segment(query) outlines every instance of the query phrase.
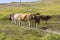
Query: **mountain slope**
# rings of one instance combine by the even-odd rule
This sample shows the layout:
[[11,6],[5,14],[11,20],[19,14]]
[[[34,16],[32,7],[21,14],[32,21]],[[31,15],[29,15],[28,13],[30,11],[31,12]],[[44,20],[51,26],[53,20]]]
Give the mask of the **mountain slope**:
[[41,0],[42,3],[48,3],[46,4],[51,3],[56,3],[60,4],[60,0]]

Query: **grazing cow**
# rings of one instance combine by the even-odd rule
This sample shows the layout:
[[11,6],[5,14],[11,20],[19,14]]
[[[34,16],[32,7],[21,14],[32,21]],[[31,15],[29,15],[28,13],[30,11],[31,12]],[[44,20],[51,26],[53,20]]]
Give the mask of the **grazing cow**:
[[46,15],[47,16],[41,15],[41,19],[46,21],[46,25],[47,23],[47,21],[52,18],[52,16]]
[[40,22],[40,13],[34,13],[36,14],[31,14],[31,18],[34,22],[35,24],[35,28],[37,23],[38,25]]
[[[8,18],[11,22],[12,20],[12,24],[13,23],[17,24],[16,23],[14,16],[16,14],[12,13],[8,15]],[[15,21],[15,22],[14,23],[14,21]]]
[[13,13],[9,15],[9,20],[12,20],[14,23],[15,25],[18,21],[19,25],[21,25],[21,21],[28,21],[29,23],[30,26],[30,22],[29,21],[31,20],[30,17],[31,19],[30,14],[26,14],[22,13],[18,14],[20,13],[13,14]]
[[35,16],[34,20],[35,18],[35,23],[38,23],[39,25],[40,21],[40,13],[36,13]]

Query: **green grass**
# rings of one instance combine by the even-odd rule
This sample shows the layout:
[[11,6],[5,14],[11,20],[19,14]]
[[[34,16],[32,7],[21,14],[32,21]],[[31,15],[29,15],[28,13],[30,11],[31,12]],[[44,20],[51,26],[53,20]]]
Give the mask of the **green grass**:
[[[44,36],[45,34],[46,36],[46,32],[44,32],[39,29],[29,27],[23,26],[14,25],[9,23],[9,21],[1,21],[0,19],[0,40],[4,40],[3,39],[6,40],[40,40],[40,38]],[[4,38],[5,38],[6,39],[4,39]]]
[[50,36],[45,39],[46,40],[60,40],[60,35],[55,34],[51,34]]

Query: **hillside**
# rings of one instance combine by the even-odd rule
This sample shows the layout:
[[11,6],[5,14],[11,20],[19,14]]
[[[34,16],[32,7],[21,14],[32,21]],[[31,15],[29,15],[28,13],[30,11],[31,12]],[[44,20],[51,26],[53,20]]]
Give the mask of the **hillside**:
[[50,4],[54,4],[52,3],[56,4],[60,4],[60,0],[41,0],[42,3]]
[[[40,0],[42,1],[30,2],[25,2],[20,4],[19,2],[6,3],[0,4],[0,40],[60,40],[60,0]],[[36,25],[36,29],[33,25],[33,27],[29,27],[27,22],[25,21],[21,22],[23,23],[22,26],[18,25],[18,22],[16,25],[12,23],[12,22],[8,20],[8,15],[11,13],[40,13],[42,15],[51,15],[52,17],[48,22],[48,24],[44,23],[46,22],[42,20],[41,21],[39,25]],[[45,30],[41,30],[46,27],[48,29]],[[25,24],[26,24],[26,25],[25,26]]]
[[42,4],[42,3],[47,5],[48,4],[60,4],[60,0],[39,0],[41,1],[31,2],[22,2],[21,5],[20,4],[20,2],[16,2],[6,3],[0,4],[0,6],[15,6],[13,7],[17,6],[20,7],[18,6],[24,5],[24,6],[27,5],[35,5]]
[[[28,2],[25,2],[20,4],[19,2],[5,3],[5,4],[0,4],[0,13],[4,14],[5,12],[6,14],[14,12],[14,13],[17,13],[17,12],[30,12],[30,13],[35,13],[38,12],[42,14],[49,14],[49,15],[59,15],[60,14],[60,4],[58,2],[60,1],[57,1],[57,3],[52,2],[52,3],[50,1],[38,1],[38,2],[29,2],[29,3]],[[31,11],[27,11],[27,10],[31,10]],[[52,0],[51,0],[52,1]],[[47,2],[48,2],[48,3]],[[58,4],[57,4],[58,3]],[[12,10],[11,9],[12,9]]]

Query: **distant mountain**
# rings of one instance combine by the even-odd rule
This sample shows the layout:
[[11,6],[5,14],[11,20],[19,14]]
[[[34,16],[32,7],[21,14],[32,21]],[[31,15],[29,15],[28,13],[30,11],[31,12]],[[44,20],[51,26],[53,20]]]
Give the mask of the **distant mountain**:
[[25,6],[23,7],[32,6],[39,4],[41,2],[22,2],[20,5],[20,2],[12,2],[10,3],[6,3],[0,4],[0,7],[18,7]]
[[41,0],[42,3],[48,3],[46,4],[53,3],[60,3],[60,0]]
[[22,6],[27,7],[28,5],[28,7],[36,5],[38,5],[42,4],[40,5],[45,4],[60,4],[60,0],[39,0],[41,1],[29,2],[22,2],[20,5],[20,2],[16,2],[6,3],[0,4],[0,8],[4,7],[2,8],[7,7],[21,7]]

